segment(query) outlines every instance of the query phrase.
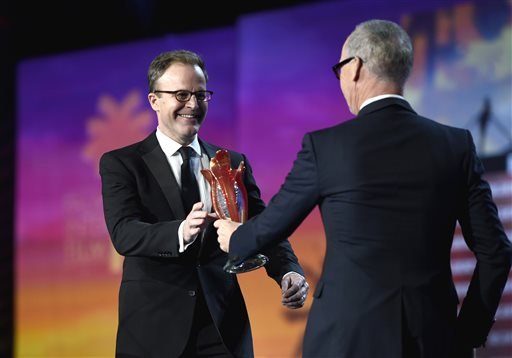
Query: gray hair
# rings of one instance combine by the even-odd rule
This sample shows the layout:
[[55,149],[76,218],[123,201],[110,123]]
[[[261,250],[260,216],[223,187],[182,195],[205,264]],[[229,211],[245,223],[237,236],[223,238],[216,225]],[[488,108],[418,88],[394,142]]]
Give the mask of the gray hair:
[[397,24],[393,22],[384,20],[370,20],[359,24],[349,36],[346,45],[348,56],[356,56],[361,58],[370,71],[382,80],[398,84],[403,87],[411,71],[413,63],[413,50],[411,40],[405,30]]
[[196,65],[201,68],[205,77],[206,81],[208,81],[208,76],[204,62],[198,54],[187,50],[177,50],[160,53],[152,62],[149,67],[147,76],[148,78],[149,92],[154,92],[156,82],[173,63],[179,63],[191,65]]

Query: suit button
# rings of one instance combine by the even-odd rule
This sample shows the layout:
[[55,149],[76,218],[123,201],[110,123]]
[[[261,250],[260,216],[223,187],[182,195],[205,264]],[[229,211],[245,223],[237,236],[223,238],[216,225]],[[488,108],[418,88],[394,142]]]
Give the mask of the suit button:
[[190,290],[189,292],[188,290],[188,295],[192,297],[196,295],[196,292],[194,290]]

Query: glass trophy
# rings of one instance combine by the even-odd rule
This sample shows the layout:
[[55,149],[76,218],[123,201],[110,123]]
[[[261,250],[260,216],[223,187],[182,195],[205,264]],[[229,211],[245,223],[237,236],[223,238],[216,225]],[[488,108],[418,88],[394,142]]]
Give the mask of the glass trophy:
[[[243,160],[236,169],[231,168],[230,161],[230,156],[227,150],[222,149],[217,151],[215,156],[210,161],[210,169],[204,169],[200,171],[209,183],[211,187],[211,198],[213,207],[217,215],[221,219],[229,219],[233,221],[242,223],[246,221],[248,213],[248,198],[246,189],[243,180],[243,174],[245,170],[245,166]],[[242,273],[251,271],[259,268],[266,264],[269,260],[267,256],[260,254],[256,254],[255,256],[248,258],[240,264],[235,265],[228,261],[224,267],[224,270],[229,273]]]

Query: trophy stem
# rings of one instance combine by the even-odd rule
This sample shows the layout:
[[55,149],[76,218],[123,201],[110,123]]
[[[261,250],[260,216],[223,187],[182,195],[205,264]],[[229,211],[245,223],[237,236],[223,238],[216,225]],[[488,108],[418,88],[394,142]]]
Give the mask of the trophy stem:
[[234,265],[230,260],[225,264],[224,269],[227,273],[236,274],[249,272],[257,269],[265,265],[269,261],[268,257],[262,254],[258,254],[254,256],[249,258],[237,265]]

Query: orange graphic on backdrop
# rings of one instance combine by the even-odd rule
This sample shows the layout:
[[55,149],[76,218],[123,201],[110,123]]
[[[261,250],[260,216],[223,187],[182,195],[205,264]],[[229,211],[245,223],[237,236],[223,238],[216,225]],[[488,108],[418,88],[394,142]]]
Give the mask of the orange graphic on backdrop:
[[96,173],[101,155],[107,151],[128,145],[144,139],[149,133],[153,115],[151,110],[139,110],[143,101],[142,95],[137,91],[132,91],[126,95],[122,101],[118,103],[111,95],[104,95],[99,98],[98,105],[98,109],[101,115],[92,117],[86,120],[86,129],[89,136],[89,140],[84,149],[83,153],[86,158],[93,161]]

